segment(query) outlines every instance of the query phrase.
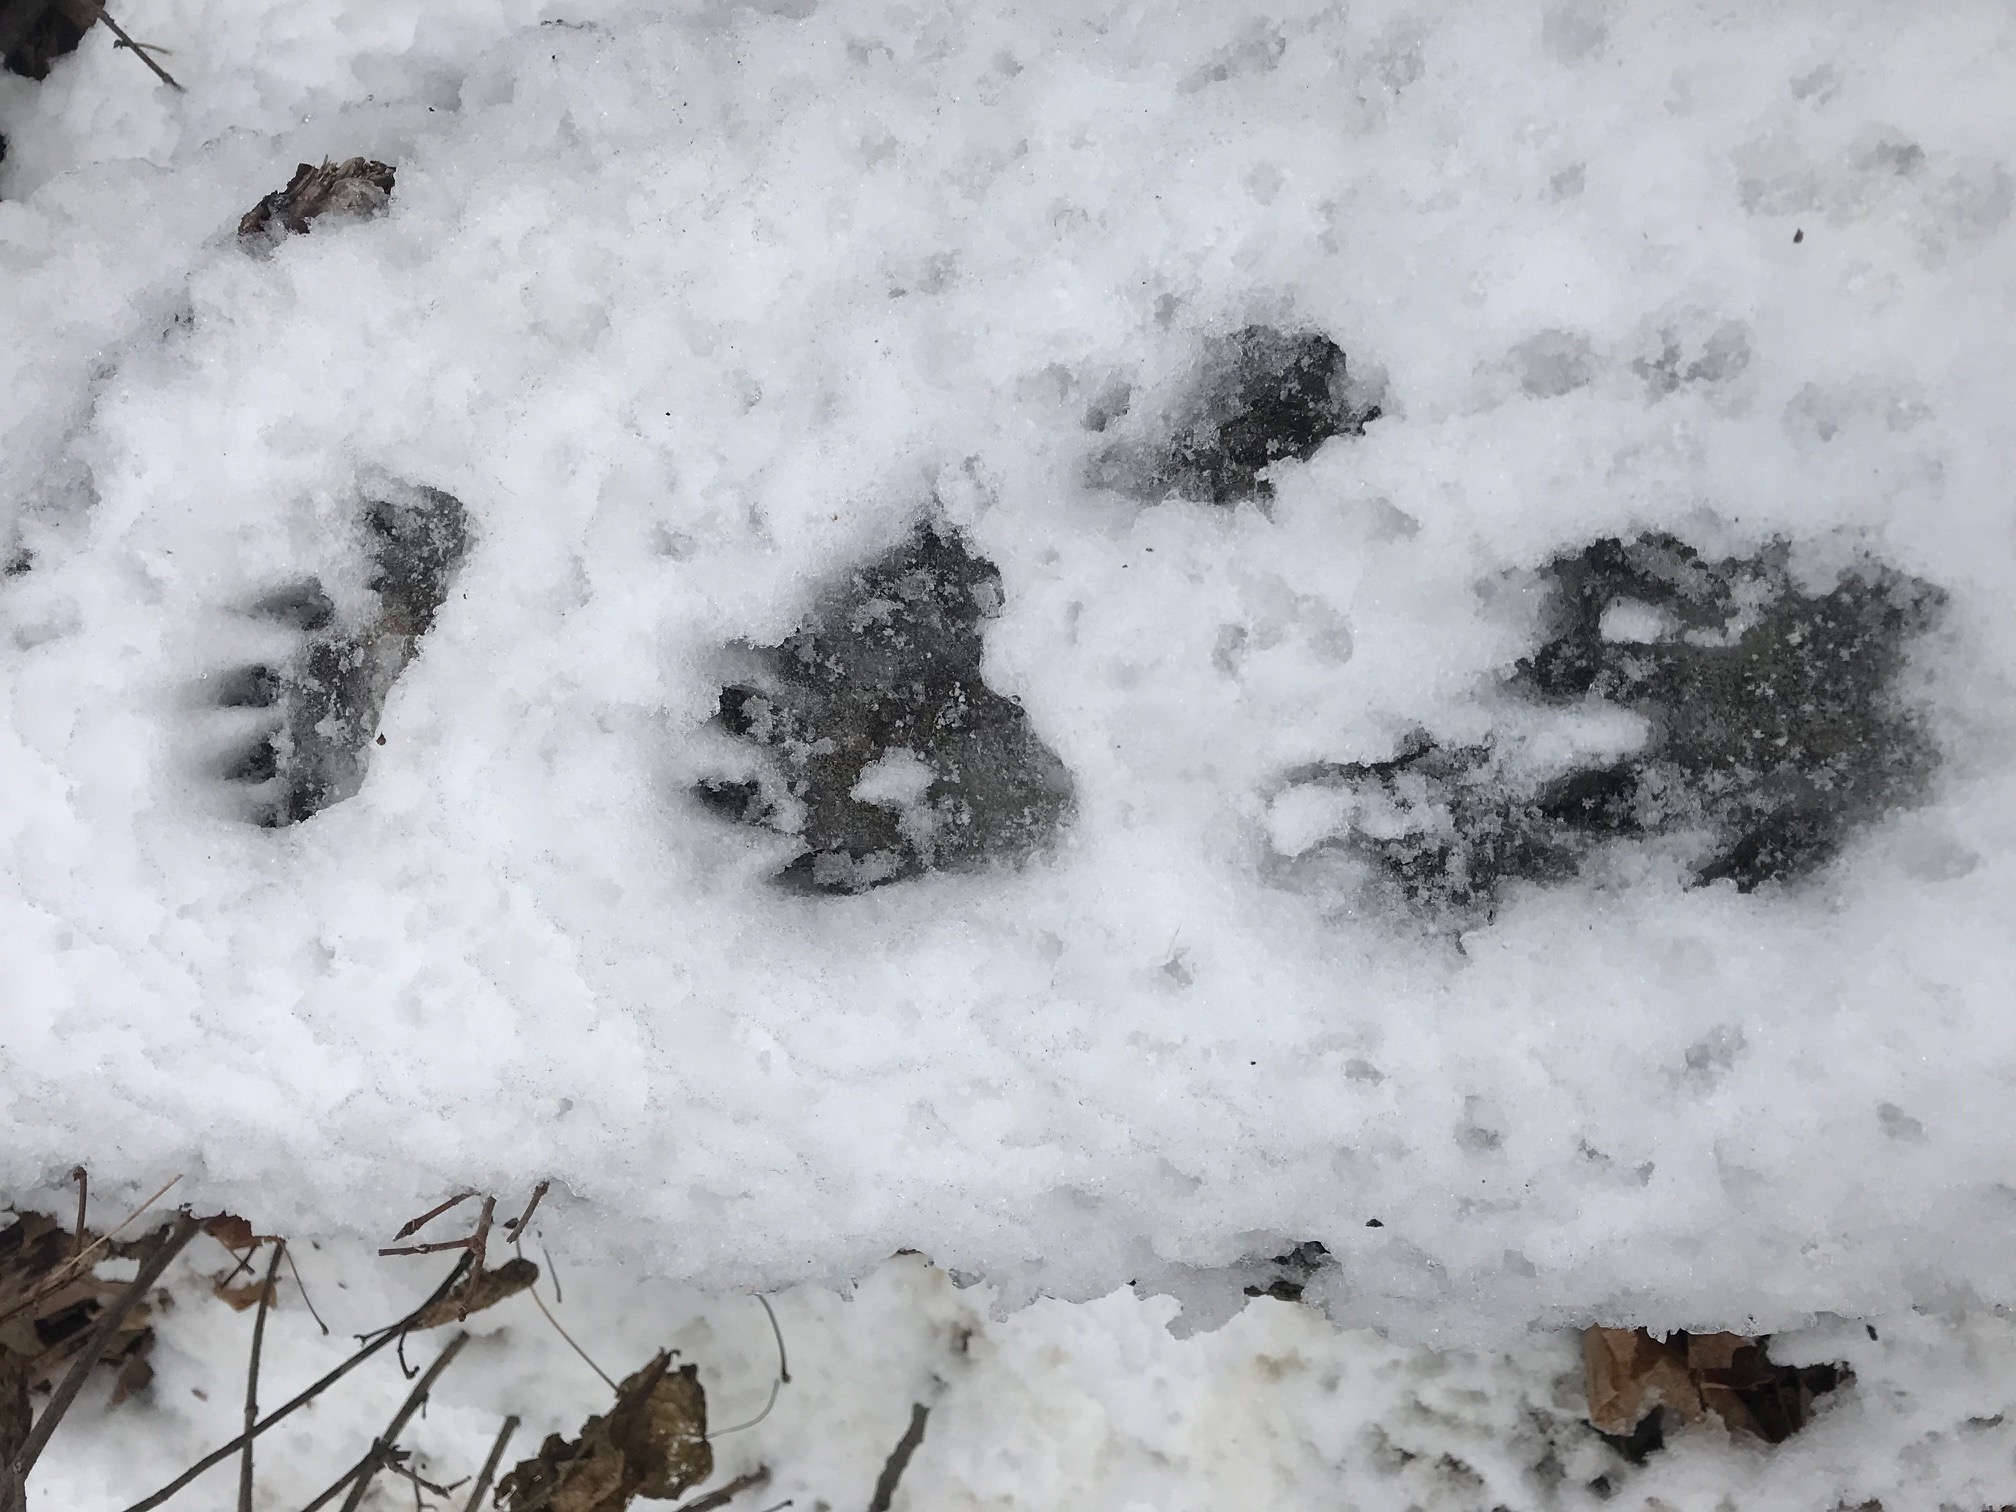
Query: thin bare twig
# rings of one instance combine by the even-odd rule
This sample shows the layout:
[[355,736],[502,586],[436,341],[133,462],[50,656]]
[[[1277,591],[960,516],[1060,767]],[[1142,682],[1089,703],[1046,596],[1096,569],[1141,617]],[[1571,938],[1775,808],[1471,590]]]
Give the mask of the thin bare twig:
[[475,1486],[465,1506],[465,1512],[477,1512],[484,1495],[489,1490],[508,1443],[521,1423],[519,1417],[512,1415],[506,1418],[476,1479]]
[[922,1404],[914,1404],[909,1425],[887,1460],[875,1487],[868,1512],[888,1512],[899,1482],[912,1456],[923,1440],[930,1409]]
[[182,1179],[177,1175],[161,1187],[111,1231],[95,1240],[82,1252],[57,1269],[28,1297],[5,1312],[0,1312],[0,1324],[34,1307],[75,1278],[89,1256],[107,1245],[157,1202],[171,1188]]
[[770,1322],[777,1345],[779,1357],[779,1379],[784,1384],[788,1384],[792,1381],[789,1372],[784,1339],[774,1309],[766,1296],[758,1294],[756,1299],[762,1306]]
[[[400,1321],[373,1334],[365,1345],[328,1373],[254,1426],[249,1436],[255,1438],[302,1407],[403,1334],[411,1321],[439,1302],[461,1280],[469,1265],[466,1254],[425,1302]],[[240,1450],[247,1436],[242,1434],[210,1454],[158,1491],[126,1508],[124,1512],[149,1512],[167,1501],[206,1472]]]
[[696,1500],[674,1508],[671,1512],[714,1512],[743,1491],[767,1483],[770,1473],[767,1467],[760,1467],[754,1471],[736,1478],[723,1487]]
[[707,1435],[710,1441],[723,1436],[755,1427],[765,1420],[773,1410],[779,1396],[782,1382],[773,1377],[765,1404],[754,1417],[727,1427],[714,1430]]
[[183,87],[156,62],[151,55],[152,50],[148,45],[137,42],[117,23],[97,0],[85,0],[114,35],[118,44],[133,51],[160,79],[178,92],[186,92]]
[[70,1178],[75,1181],[78,1189],[77,1212],[73,1250],[73,1260],[81,1258],[85,1245],[86,1226],[88,1203],[88,1172],[82,1164],[73,1167]]
[[403,1225],[394,1236],[395,1240],[407,1238],[430,1222],[476,1194],[472,1191],[465,1191],[450,1198]]
[[469,1258],[465,1253],[434,1293],[418,1307],[390,1325],[355,1336],[360,1343],[381,1344],[393,1335],[402,1335],[417,1326],[417,1322],[459,1283],[471,1268]]
[[[424,1243],[416,1245],[382,1247],[377,1253],[382,1257],[429,1254],[461,1249],[468,1251],[474,1258],[475,1272],[480,1275],[483,1270],[487,1252],[487,1243],[494,1217],[495,1197],[485,1197],[474,1233],[461,1239]],[[395,1237],[405,1237],[427,1221],[463,1199],[457,1198],[403,1227]]]
[[403,1453],[397,1456],[388,1455],[383,1468],[406,1479],[416,1488],[416,1504],[419,1500],[417,1492],[423,1490],[445,1497],[450,1495],[468,1480],[466,1478],[444,1485],[426,1479],[405,1462],[406,1457]]
[[354,1464],[338,1480],[328,1487],[303,1508],[301,1512],[317,1512],[345,1490],[375,1458],[375,1450]]
[[466,1237],[458,1239],[425,1243],[415,1245],[386,1247],[380,1248],[377,1252],[380,1257],[433,1254],[460,1250],[468,1252],[471,1248],[471,1238]]
[[251,1433],[258,1420],[257,1395],[264,1333],[280,1262],[286,1248],[284,1239],[276,1239],[258,1302],[250,1352],[244,1412],[245,1437],[242,1452],[238,1504],[238,1512],[252,1512],[254,1481],[254,1443]]
[[470,1334],[461,1331],[453,1337],[422,1376],[384,1431],[377,1439],[353,1479],[341,1512],[357,1512],[378,1469],[382,1467],[405,1425],[424,1402],[433,1385],[469,1340]]
[[778,1376],[773,1379],[765,1405],[755,1416],[743,1422],[716,1430],[708,1435],[710,1440],[757,1426],[769,1416],[778,1399],[782,1386],[791,1381],[783,1336],[773,1308],[765,1296],[757,1294],[756,1299],[763,1307],[770,1322],[777,1343],[779,1358]]
[[325,1336],[330,1333],[329,1327],[314,1307],[309,1293],[301,1277],[291,1251],[287,1253],[288,1266],[305,1305]]
[[562,1327],[538,1295],[536,1285],[528,1290],[534,1301],[551,1326],[585,1363],[614,1391],[620,1390],[613,1380]]
[[219,1293],[230,1287],[240,1274],[250,1271],[253,1258],[256,1252],[256,1245],[254,1249],[248,1249],[237,1260],[232,1271],[213,1285],[213,1289]]
[[[495,1197],[485,1196],[480,1210],[476,1228],[468,1243],[474,1262],[473,1275],[480,1277],[485,1270],[487,1255],[487,1244],[493,1222],[495,1207]],[[460,1317],[466,1320],[467,1312],[465,1307]]]
[[26,1479],[105,1347],[176,1256],[200,1231],[200,1222],[186,1211],[178,1214],[167,1234],[157,1243],[123,1291],[104,1309],[17,1455],[12,1470],[18,1488],[25,1492]]
[[551,1183],[544,1179],[537,1184],[525,1209],[515,1220],[506,1220],[506,1229],[514,1239],[521,1239],[534,1213],[549,1189]]

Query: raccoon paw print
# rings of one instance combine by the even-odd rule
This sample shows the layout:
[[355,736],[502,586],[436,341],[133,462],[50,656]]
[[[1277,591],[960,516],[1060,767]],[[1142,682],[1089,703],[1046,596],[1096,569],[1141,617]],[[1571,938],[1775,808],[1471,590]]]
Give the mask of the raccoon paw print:
[[1346,353],[1325,334],[1253,325],[1205,344],[1195,381],[1157,436],[1107,450],[1094,465],[1093,481],[1150,501],[1173,495],[1223,505],[1272,497],[1273,487],[1264,474],[1278,461],[1307,461],[1334,435],[1360,435],[1381,410],[1362,401],[1347,380]]
[[1559,882],[1575,875],[1591,845],[1577,818],[1591,815],[1607,801],[1598,782],[1591,791],[1579,774],[1530,792],[1508,777],[1491,745],[1444,748],[1417,731],[1395,757],[1382,762],[1314,765],[1292,774],[1277,811],[1318,803],[1324,820],[1321,844],[1343,844],[1372,863],[1374,888],[1434,916],[1464,917],[1491,910],[1507,877]]
[[859,572],[780,645],[754,651],[752,676],[721,691],[717,721],[759,752],[759,776],[704,780],[696,794],[719,813],[801,838],[805,848],[777,880],[809,892],[853,892],[926,872],[968,870],[1028,856],[1054,837],[1072,806],[1072,782],[1061,761],[1032,730],[1020,704],[988,687],[981,676],[984,622],[1003,602],[999,572],[950,531],[926,524],[891,553]]
[[1728,880],[1743,891],[1812,874],[1836,856],[1854,830],[1924,795],[1939,755],[1924,725],[1898,698],[1911,641],[1931,627],[1944,598],[1937,588],[1873,561],[1860,561],[1825,592],[1811,592],[1792,577],[1783,542],[1750,557],[1711,561],[1671,535],[1650,534],[1630,540],[1606,539],[1556,559],[1546,570],[1546,640],[1516,668],[1506,691],[1529,708],[1614,708],[1639,716],[1649,734],[1623,759],[1536,779],[1489,743],[1451,751],[1422,735],[1388,762],[1319,767],[1295,774],[1278,803],[1313,812],[1318,845],[1341,846],[1370,862],[1383,884],[1431,914],[1488,914],[1507,881],[1566,881],[1602,844],[1636,838],[1672,843],[1698,886]]
[[371,562],[371,613],[360,623],[344,624],[320,581],[310,579],[273,591],[250,606],[251,616],[299,635],[299,649],[287,659],[238,667],[219,678],[214,699],[220,708],[248,712],[253,726],[251,736],[227,762],[222,775],[247,789],[252,817],[267,828],[299,823],[360,791],[386,698],[430,629],[468,545],[467,515],[458,500],[436,489],[387,489],[366,504],[362,525]]

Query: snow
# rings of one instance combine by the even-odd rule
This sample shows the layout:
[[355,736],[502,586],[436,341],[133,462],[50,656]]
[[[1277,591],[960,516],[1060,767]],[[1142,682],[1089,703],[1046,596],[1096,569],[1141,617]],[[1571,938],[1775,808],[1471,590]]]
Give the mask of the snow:
[[[80,1160],[114,1203],[182,1172],[186,1199],[337,1245],[469,1186],[508,1195],[547,1177],[555,1258],[722,1293],[798,1285],[809,1309],[903,1248],[985,1283],[1001,1317],[989,1391],[1097,1402],[1108,1378],[1167,1368],[1178,1396],[1286,1350],[1357,1380],[1459,1368],[1489,1379],[1476,1433],[1516,1460],[1532,1432],[1482,1418],[1557,1397],[1558,1329],[1590,1322],[1823,1331],[1826,1318],[1903,1320],[1857,1359],[1856,1404],[1770,1460],[1703,1447],[1644,1473],[1764,1476],[1911,1503],[1874,1466],[1921,1453],[1963,1503],[2007,1441],[1939,1404],[1931,1353],[1990,1348],[2006,1304],[2013,913],[2011,387],[2016,25],[2003,7],[1273,5],[1162,10],[1103,3],[682,5],[138,0],[118,15],[189,87],[172,94],[96,33],[40,83],[0,75],[0,557],[26,567],[0,581],[0,1190],[45,1207]],[[1801,698],[1831,710],[1815,866],[1749,890],[1725,826],[1787,796],[1747,767],[1718,792],[1690,753],[1758,737],[1625,695],[1761,634],[1786,658],[1844,604],[1871,615]],[[1065,1406],[1015,1496],[1171,1505],[1251,1494],[1252,1438],[1156,1482],[1144,1466],[1223,1409],[1184,1397],[1150,1425]],[[231,231],[299,162],[361,155],[397,166],[390,210],[248,253]],[[278,761],[341,754],[313,816],[274,829],[238,781],[271,716],[224,700],[254,665],[294,679]],[[1273,1380],[1238,1410],[1290,1437],[1278,1498],[1312,1497],[1362,1440]],[[1262,348],[1295,377],[1297,426],[1258,480],[1193,455],[1246,422],[1245,361]],[[1239,1305],[1238,1270],[1314,1238],[1334,1255],[1300,1312],[1256,1304],[1215,1333],[1169,1338],[1167,1293],[1192,1325]],[[1609,541],[1641,576],[1593,610],[1602,686],[1548,682],[1584,554]],[[1652,757],[1679,750],[1635,787],[1622,843],[1552,809],[1557,782]],[[953,1412],[927,1452],[938,1500],[999,1498],[1005,1469]],[[430,490],[461,504],[467,540],[423,571],[395,559]],[[954,562],[905,599],[905,549],[927,525]],[[755,679],[782,720],[734,731],[723,694]],[[1472,847],[1460,888],[1418,885],[1452,840]],[[850,713],[848,679],[888,676],[889,707]],[[1475,1471],[1510,1506],[1521,1466]],[[844,765],[832,794],[785,790]]]
[[[1677,1438],[1639,1467],[1624,1463],[1583,1424],[1579,1357],[1572,1335],[1535,1336],[1511,1350],[1433,1350],[1331,1324],[1311,1308],[1261,1298],[1213,1332],[1172,1337],[1173,1300],[1116,1293],[1086,1304],[1042,1301],[1004,1315],[985,1284],[962,1288],[915,1256],[887,1261],[843,1292],[801,1287],[774,1298],[793,1377],[759,1425],[715,1439],[716,1483],[767,1466],[773,1478],[735,1505],[864,1506],[916,1403],[931,1409],[924,1437],[902,1478],[894,1506],[968,1508],[1420,1507],[1434,1509],[1658,1509],[1723,1505],[1827,1512],[1876,1500],[1887,1508],[1997,1505],[2016,1455],[2016,1338],[2006,1317],[1915,1312],[1852,1323],[1830,1317],[1773,1341],[1774,1359],[1851,1362],[1857,1382],[1829,1396],[1809,1428],[1772,1448],[1706,1431]],[[159,1320],[153,1402],[105,1410],[94,1399],[71,1415],[36,1474],[44,1507],[119,1507],[141,1498],[238,1433],[251,1317],[194,1297]],[[506,1413],[523,1415],[507,1464],[608,1406],[608,1390],[522,1297],[468,1320],[473,1337],[403,1441],[421,1474],[443,1483],[474,1473]],[[698,1363],[715,1432],[758,1416],[777,1376],[776,1349],[763,1311],[748,1297],[710,1296],[626,1270],[565,1267],[555,1315],[600,1367],[620,1377],[662,1344]],[[335,1335],[323,1340],[285,1279],[266,1334],[260,1399],[269,1409],[340,1361],[353,1346],[348,1331],[380,1324],[419,1299],[434,1272],[397,1274],[359,1245],[329,1245],[299,1254],[303,1275]],[[385,1354],[258,1441],[260,1506],[301,1507],[353,1463],[410,1389]],[[211,1472],[170,1505],[230,1506],[236,1460]],[[446,1343],[446,1329],[408,1339],[407,1364],[423,1369]],[[230,1269],[214,1246],[185,1263],[191,1277]],[[405,1506],[411,1487],[381,1486],[384,1507]]]

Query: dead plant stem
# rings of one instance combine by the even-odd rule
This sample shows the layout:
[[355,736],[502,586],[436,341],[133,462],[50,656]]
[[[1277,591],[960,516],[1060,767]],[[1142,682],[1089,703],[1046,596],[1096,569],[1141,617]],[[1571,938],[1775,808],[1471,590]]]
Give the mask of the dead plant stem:
[[265,1325],[272,1300],[280,1261],[285,1251],[285,1241],[276,1239],[258,1301],[250,1352],[244,1411],[245,1434],[242,1452],[238,1502],[238,1512],[252,1512],[254,1483],[254,1441],[252,1433],[258,1418],[257,1396]]

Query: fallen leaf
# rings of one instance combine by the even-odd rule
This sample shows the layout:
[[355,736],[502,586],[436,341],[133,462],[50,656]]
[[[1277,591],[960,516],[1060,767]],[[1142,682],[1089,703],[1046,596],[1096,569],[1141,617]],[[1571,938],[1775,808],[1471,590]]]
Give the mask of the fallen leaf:
[[538,1281],[540,1273],[537,1265],[522,1257],[517,1257],[494,1269],[472,1274],[452,1291],[417,1316],[410,1326],[415,1329],[427,1329],[463,1320],[470,1314],[481,1311],[529,1288]]
[[286,187],[263,197],[241,220],[237,231],[241,240],[265,237],[274,241],[290,233],[305,234],[310,230],[310,222],[328,214],[361,219],[383,212],[394,187],[396,170],[390,165],[358,157],[340,163],[300,164]]
[[495,1502],[510,1512],[529,1512],[534,1506],[553,1512],[624,1512],[634,1498],[673,1499],[711,1475],[713,1466],[711,1447],[706,1439],[706,1397],[693,1364],[671,1370],[669,1353],[662,1352],[620,1385],[610,1413],[589,1418],[576,1440],[549,1435],[537,1456],[521,1462],[496,1485]]
[[151,1331],[138,1337],[139,1346],[130,1353],[116,1375],[109,1405],[116,1407],[132,1396],[146,1389],[153,1381],[154,1373],[150,1358],[153,1336]]
[[[87,1341],[106,1304],[125,1290],[126,1282],[99,1279],[90,1262],[77,1265],[78,1237],[51,1216],[29,1212],[16,1214],[13,1225],[0,1234],[0,1419],[7,1414],[15,1380],[27,1391],[48,1390]],[[135,1358],[143,1360],[152,1343],[151,1317],[166,1304],[166,1293],[158,1291],[133,1309],[100,1351],[99,1361],[124,1371]],[[98,1238],[87,1231],[82,1242],[88,1251]],[[122,1246],[107,1246],[96,1253],[99,1259]],[[8,1431],[0,1423],[0,1439]]]
[[1735,1363],[1741,1351],[1757,1348],[1755,1339],[1724,1332],[1708,1334],[1689,1334],[1684,1337],[1687,1368],[1694,1373],[1729,1370]]
[[244,1218],[228,1213],[220,1213],[202,1221],[203,1231],[226,1248],[235,1252],[253,1250],[261,1241],[261,1236],[256,1235],[251,1224]]
[[[236,1311],[245,1311],[257,1305],[265,1285],[264,1278],[254,1278],[237,1285],[230,1285],[231,1276],[239,1273],[235,1272],[213,1278],[211,1284],[213,1295],[225,1302]],[[277,1296],[268,1303],[269,1307],[277,1306]]]
[[1813,1398],[1837,1386],[1843,1371],[1833,1366],[1784,1367],[1769,1360],[1766,1340],[1727,1333],[1691,1334],[1681,1331],[1661,1340],[1640,1329],[1592,1327],[1583,1336],[1588,1420],[1601,1434],[1627,1439],[1661,1406],[1674,1411],[1686,1425],[1714,1416],[1730,1433],[1777,1443],[1799,1430],[1810,1419]]
[[1652,1339],[1644,1331],[1596,1327],[1585,1331],[1583,1344],[1589,1420],[1598,1431],[1617,1436],[1627,1435],[1651,1412],[1662,1405],[1677,1411],[1686,1422],[1698,1422],[1704,1411],[1698,1387],[1686,1371],[1684,1353]]

